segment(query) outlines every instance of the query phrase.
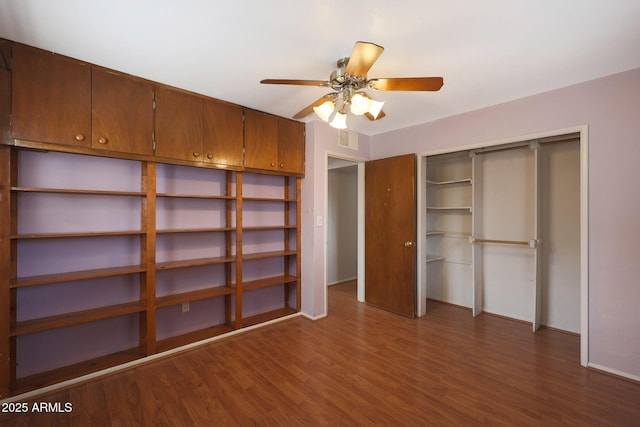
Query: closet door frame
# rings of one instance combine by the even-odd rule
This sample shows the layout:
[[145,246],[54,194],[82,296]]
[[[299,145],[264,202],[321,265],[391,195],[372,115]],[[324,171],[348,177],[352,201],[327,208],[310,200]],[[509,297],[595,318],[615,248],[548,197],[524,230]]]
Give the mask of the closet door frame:
[[[580,332],[581,342],[580,361],[581,365],[586,367],[589,362],[589,311],[589,271],[588,256],[589,252],[588,211],[588,191],[589,187],[588,176],[588,125],[583,125],[500,139],[454,147],[444,148],[418,153],[417,175],[418,179],[417,188],[417,236],[417,255],[419,262],[417,273],[418,290],[417,313],[418,317],[426,315],[426,298],[427,292],[425,255],[426,257],[426,242],[424,238],[427,228],[425,211],[426,213],[426,157],[460,151],[465,151],[521,142],[540,140],[575,133],[579,134],[580,142]],[[476,287],[481,290],[481,285]],[[474,301],[479,300],[475,296]]]

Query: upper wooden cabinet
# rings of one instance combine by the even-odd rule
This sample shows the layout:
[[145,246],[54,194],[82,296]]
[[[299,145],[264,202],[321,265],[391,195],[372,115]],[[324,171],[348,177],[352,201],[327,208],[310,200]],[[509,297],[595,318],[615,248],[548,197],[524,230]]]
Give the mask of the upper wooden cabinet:
[[204,100],[204,145],[203,149],[205,162],[227,166],[232,166],[243,167],[243,111],[242,107],[213,100]]
[[6,40],[0,39],[0,143],[1,143],[10,138],[11,95],[11,78],[10,67],[12,55],[12,43]]
[[165,87],[157,87],[155,95],[156,105],[155,116],[155,123],[156,157],[203,162],[226,166],[232,166],[243,167],[243,140],[242,107],[206,99],[200,96]]
[[91,66],[20,44],[14,45],[12,72],[12,138],[88,147],[91,145]]
[[285,119],[279,119],[278,124],[278,166],[281,171],[295,173],[304,173],[305,127],[304,123],[294,121]]
[[276,171],[284,173],[304,174],[304,124],[253,110],[245,109],[245,167]]
[[156,156],[166,158],[195,161],[203,160],[203,102],[201,98],[184,92],[163,87],[156,87],[155,92],[155,112],[156,116],[155,125]]
[[13,76],[12,93],[12,138],[94,148],[119,152],[148,155],[153,154],[152,131],[153,114],[152,105],[153,89],[150,83],[93,67],[84,63],[17,43],[14,48],[12,72]]
[[93,72],[92,97],[92,148],[128,153],[147,155],[153,155],[153,86],[148,82],[94,68]]
[[43,144],[56,144],[58,150],[85,153],[98,149],[104,155],[115,156],[104,152],[121,153],[137,159],[144,156],[171,163],[171,160],[193,162],[197,165],[234,169],[250,168],[285,175],[304,175],[304,124],[170,87],[21,44],[0,39],[3,57],[13,57],[9,71],[0,63],[0,88],[10,92],[0,103],[0,142],[42,149]]

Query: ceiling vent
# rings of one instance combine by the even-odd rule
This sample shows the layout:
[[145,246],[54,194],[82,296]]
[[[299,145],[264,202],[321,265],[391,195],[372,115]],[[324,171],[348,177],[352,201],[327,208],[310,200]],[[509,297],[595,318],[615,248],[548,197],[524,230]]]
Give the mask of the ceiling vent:
[[354,132],[351,132],[347,130],[339,130],[338,137],[338,145],[342,147],[354,150],[358,150],[358,134]]

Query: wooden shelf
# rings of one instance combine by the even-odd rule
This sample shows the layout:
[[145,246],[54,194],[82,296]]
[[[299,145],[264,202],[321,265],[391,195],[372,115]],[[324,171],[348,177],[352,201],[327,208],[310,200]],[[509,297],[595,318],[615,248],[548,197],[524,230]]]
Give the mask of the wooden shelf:
[[214,287],[177,294],[168,295],[156,298],[156,307],[158,308],[181,304],[186,302],[190,302],[208,299],[232,294],[235,292],[234,288],[223,286]]
[[288,283],[292,283],[297,281],[297,277],[289,275],[283,275],[285,276],[272,277],[250,281],[243,283],[242,287],[243,291],[248,291],[268,287],[280,285]]
[[296,310],[289,307],[282,308],[245,318],[243,320],[242,326],[245,327],[256,325],[262,323],[296,313]]
[[472,182],[472,178],[466,178],[464,179],[455,180],[443,181],[438,181],[426,180],[427,184],[434,185],[442,185],[463,184],[469,184],[469,186]]
[[25,239],[43,239],[60,238],[83,237],[104,237],[115,236],[138,235],[146,234],[145,232],[138,230],[133,230],[129,231],[115,231],[93,232],[75,232],[53,233],[41,233],[19,234],[10,236],[11,239],[20,240]]
[[32,375],[27,377],[19,378],[16,381],[15,394],[23,393],[94,372],[133,361],[145,356],[144,351],[139,347],[134,348],[88,360],[75,364]]
[[114,267],[109,268],[86,270],[27,277],[18,278],[11,282],[10,287],[14,288],[72,281],[104,277],[132,274],[138,273],[146,271],[146,267],[139,265],[134,265],[130,266]]
[[204,340],[230,332],[235,329],[231,326],[224,324],[198,330],[161,340],[157,342],[157,351],[162,352],[196,342]]
[[144,311],[144,304],[140,301],[133,302],[85,310],[23,321],[16,323],[15,327],[11,332],[11,336],[18,336],[28,334],[90,322]]
[[285,198],[287,199],[279,198],[272,198],[252,197],[245,197],[243,196],[242,200],[244,201],[248,201],[269,202],[297,202],[297,199]]
[[286,256],[295,255],[298,253],[294,250],[290,250],[286,251],[278,251],[244,254],[242,255],[242,259],[246,261],[249,260],[253,260]]
[[200,228],[178,229],[168,229],[156,230],[156,234],[164,234],[195,233],[200,233],[217,232],[236,231],[236,227],[220,227],[216,228]]
[[242,231],[260,231],[270,230],[291,229],[296,229],[296,225],[271,225],[269,226],[253,226],[243,227]]
[[190,194],[168,193],[157,193],[155,196],[165,198],[181,198],[200,199],[223,200],[235,200],[237,196],[215,195],[206,195]]
[[123,191],[101,190],[92,190],[70,189],[49,188],[27,187],[11,187],[11,190],[16,192],[46,193],[66,194],[81,195],[97,195],[120,196],[146,196],[146,193],[142,192]]
[[237,258],[234,256],[226,256],[222,257],[216,257],[206,258],[192,259],[176,261],[169,261],[158,263],[155,266],[156,270],[163,270],[179,268],[184,268],[196,266],[200,266],[217,264],[235,262]]

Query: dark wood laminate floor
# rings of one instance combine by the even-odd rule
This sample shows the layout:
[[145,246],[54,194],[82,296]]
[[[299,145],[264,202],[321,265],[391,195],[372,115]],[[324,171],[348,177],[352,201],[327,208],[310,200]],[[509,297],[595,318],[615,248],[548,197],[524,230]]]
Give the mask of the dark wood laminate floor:
[[243,334],[28,401],[72,403],[73,411],[69,413],[0,414],[0,425],[5,426],[237,426],[420,426],[424,425],[469,426],[481,425],[508,426],[568,425],[573,426],[640,426],[640,385],[583,368],[579,365],[579,337],[544,329],[533,335],[529,325],[488,315],[473,318],[468,310],[439,303],[430,303],[428,315],[420,319],[407,319],[355,302],[355,283],[331,286],[329,294],[329,317],[318,321],[298,318]]

